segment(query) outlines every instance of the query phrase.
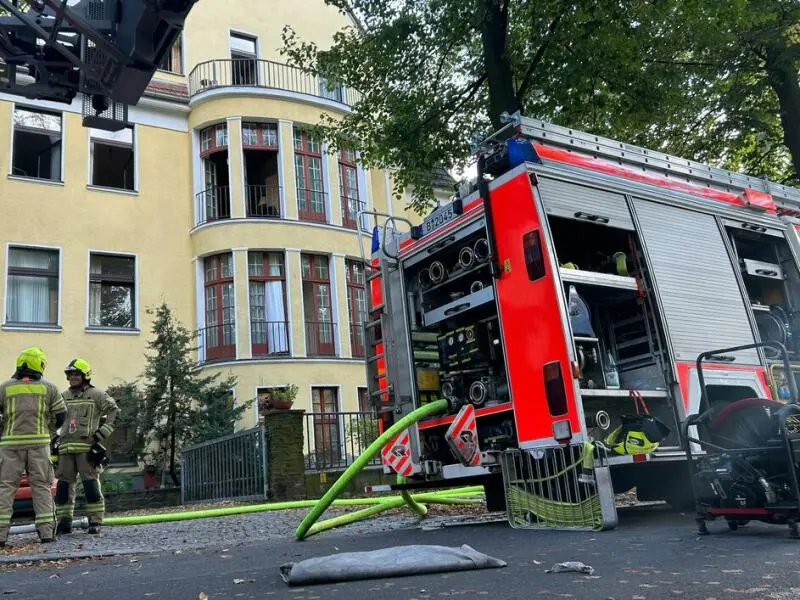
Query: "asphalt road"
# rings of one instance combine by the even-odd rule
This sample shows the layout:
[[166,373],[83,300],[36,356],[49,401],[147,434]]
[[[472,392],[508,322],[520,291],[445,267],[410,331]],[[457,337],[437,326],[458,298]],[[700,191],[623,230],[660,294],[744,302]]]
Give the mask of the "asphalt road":
[[[290,598],[294,600],[342,599],[427,600],[456,597],[498,599],[562,598],[631,600],[674,599],[722,600],[730,598],[790,600],[800,597],[800,542],[788,539],[788,528],[754,524],[730,533],[724,523],[711,524],[712,536],[698,538],[691,515],[681,515],[650,508],[622,511],[620,528],[608,533],[516,531],[503,524],[455,527],[431,531],[405,530],[382,535],[316,536],[304,542],[243,542],[227,540],[228,545],[197,551],[184,551],[81,562],[62,568],[34,568],[13,570],[0,573],[0,595],[5,598],[36,599],[104,598],[126,600],[138,598],[196,599],[205,593],[209,600],[224,598]],[[508,562],[507,568],[294,588],[290,588],[280,579],[279,565],[315,556],[412,544],[437,544],[455,546],[464,544]],[[546,574],[545,570],[558,561],[581,560],[595,569],[593,576],[570,573]]]

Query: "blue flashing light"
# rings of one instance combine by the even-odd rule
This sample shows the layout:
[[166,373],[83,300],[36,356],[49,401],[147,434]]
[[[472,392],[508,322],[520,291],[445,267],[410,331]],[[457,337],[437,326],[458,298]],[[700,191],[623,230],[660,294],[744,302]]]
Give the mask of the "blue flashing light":
[[376,224],[373,229],[372,238],[371,251],[372,255],[379,251],[380,247],[380,235],[379,228]]
[[538,162],[536,154],[530,141],[519,137],[514,137],[507,140],[508,156],[510,167],[513,168],[525,162]]

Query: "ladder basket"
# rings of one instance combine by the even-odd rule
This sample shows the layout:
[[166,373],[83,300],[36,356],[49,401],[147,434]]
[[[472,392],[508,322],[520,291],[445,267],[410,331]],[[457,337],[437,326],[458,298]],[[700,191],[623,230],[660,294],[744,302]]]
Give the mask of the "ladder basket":
[[[592,452],[581,445],[543,448],[526,450],[512,449],[503,452],[501,461],[506,497],[508,522],[512,527],[523,529],[565,529],[596,530],[612,528],[616,525],[616,512],[613,505],[613,491],[606,489],[605,478],[597,475],[608,475],[608,467],[584,467],[584,452]],[[608,499],[603,496],[610,496],[611,505],[609,510]]]

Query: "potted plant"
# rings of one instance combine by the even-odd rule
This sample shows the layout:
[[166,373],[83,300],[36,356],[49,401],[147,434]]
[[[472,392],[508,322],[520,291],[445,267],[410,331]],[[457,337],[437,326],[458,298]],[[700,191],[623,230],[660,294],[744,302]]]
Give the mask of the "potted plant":
[[295,384],[291,384],[282,388],[274,388],[270,390],[267,404],[269,409],[286,410],[291,409],[296,398],[299,389]]

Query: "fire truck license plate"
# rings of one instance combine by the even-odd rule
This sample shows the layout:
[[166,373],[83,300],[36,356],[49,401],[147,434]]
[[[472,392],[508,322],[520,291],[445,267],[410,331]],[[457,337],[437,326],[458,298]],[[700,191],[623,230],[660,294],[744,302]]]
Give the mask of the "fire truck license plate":
[[452,204],[448,204],[448,205],[441,207],[432,213],[423,220],[423,235],[429,234],[436,230],[455,218],[456,215]]

